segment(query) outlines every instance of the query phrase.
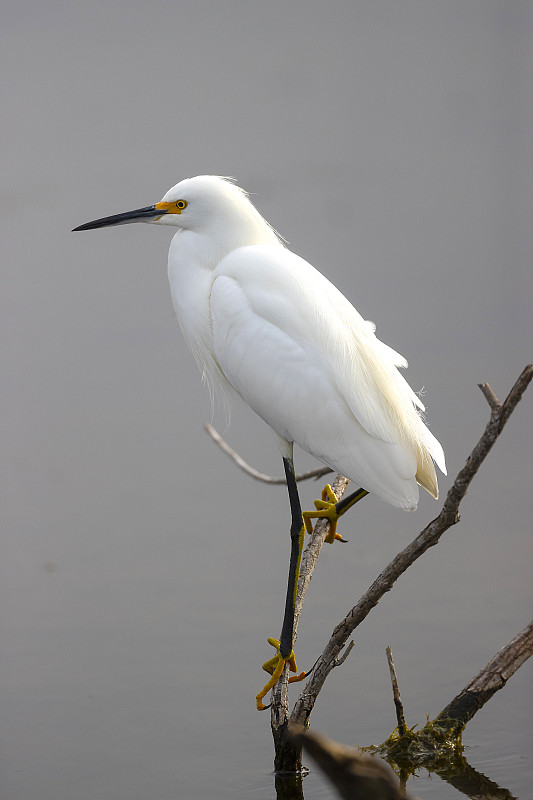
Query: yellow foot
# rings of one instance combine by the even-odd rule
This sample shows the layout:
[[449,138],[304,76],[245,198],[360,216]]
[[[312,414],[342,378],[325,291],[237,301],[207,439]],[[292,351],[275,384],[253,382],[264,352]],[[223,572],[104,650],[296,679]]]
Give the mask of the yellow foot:
[[[257,710],[264,710],[270,707],[264,705],[262,701],[265,696],[273,687],[279,679],[282,673],[285,663],[288,662],[290,671],[296,673],[297,667],[293,650],[290,654],[289,657],[285,659],[281,656],[279,640],[269,637],[266,641],[276,649],[276,655],[262,665],[262,669],[268,672],[272,677],[261,691],[256,697],[256,702]],[[306,672],[301,672],[300,674],[289,677],[288,682],[291,683],[301,681],[306,677]]]
[[341,515],[337,513],[336,507],[339,500],[328,483],[324,488],[322,494],[322,500],[315,500],[315,505],[316,511],[304,511],[302,515],[306,526],[307,531],[310,535],[313,530],[312,519],[324,518],[330,521],[330,529],[324,541],[330,543],[336,540],[347,543],[336,530],[338,520]]

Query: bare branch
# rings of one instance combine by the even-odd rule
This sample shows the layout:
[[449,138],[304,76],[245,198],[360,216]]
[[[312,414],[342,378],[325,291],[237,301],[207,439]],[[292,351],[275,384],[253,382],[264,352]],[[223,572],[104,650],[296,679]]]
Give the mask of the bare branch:
[[[295,638],[304,600],[316,564],[325,539],[329,531],[329,522],[324,519],[318,519],[314,526],[312,535],[311,535],[302,555],[299,578],[296,604],[295,609],[295,621],[294,626]],[[350,483],[349,479],[341,475],[337,474],[332,484],[332,488],[338,500],[342,498],[346,491]],[[339,547],[345,546],[343,543],[334,542],[332,546]]]
[[[265,474],[258,471],[247,463],[235,450],[231,448],[223,438],[211,424],[207,423],[203,427],[209,435],[225,454],[229,456],[239,468],[251,477],[257,480],[273,485],[286,485],[286,477],[276,477]],[[321,467],[300,474],[295,477],[298,482],[312,478],[317,478],[334,471],[327,467]]]
[[499,408],[501,404],[488,383],[478,384],[478,385],[488,402],[492,410],[500,409]]
[[403,705],[400,696],[398,683],[395,666],[390,646],[387,646],[386,652],[392,686],[398,726],[398,732],[400,736],[404,735],[407,729],[404,713]]
[[[289,673],[287,665],[284,672],[272,691],[271,716],[271,726],[275,743],[276,755],[275,767],[276,771],[293,770],[291,747],[288,743],[286,735],[289,717],[288,688],[288,681]],[[321,549],[329,529],[329,522],[324,519],[318,519],[314,526],[313,531],[303,552],[301,561],[294,620],[294,640],[296,640],[298,624],[306,592]],[[337,475],[331,487],[340,500],[350,483],[347,478]],[[338,542],[333,546],[341,546]]]
[[351,640],[348,644],[342,656],[338,657],[335,666],[338,667],[342,665],[345,662],[351,651],[355,645],[354,640]]
[[370,749],[391,763],[408,763],[410,771],[422,765],[428,770],[435,771],[470,797],[512,797],[509,793],[496,787],[486,794],[484,790],[490,788],[484,785],[487,779],[477,773],[468,766],[462,757],[462,734],[466,725],[493,695],[497,691],[505,686],[506,682],[533,653],[533,621],[499,651],[491,660],[441,712],[434,720],[429,720],[420,731],[406,729],[402,732],[394,731],[388,739],[376,748]]
[[445,727],[448,736],[456,736],[460,734],[468,722],[496,692],[505,686],[508,680],[533,653],[533,621],[500,650],[496,654],[489,662],[446,707],[439,714],[430,724],[434,727]]
[[459,521],[459,506],[473,478],[501,432],[508,418],[520,400],[533,376],[533,365],[527,365],[502,405],[492,408],[491,417],[482,436],[468,458],[465,465],[458,475],[448,493],[441,512],[383,571],[360,600],[337,626],[318,661],[312,674],[296,703],[291,716],[291,722],[306,726],[318,695],[328,675],[333,668],[340,651],[357,626],[362,622],[384,594],[390,590],[397,579],[416,560],[431,547],[437,544],[441,537],[448,529]]

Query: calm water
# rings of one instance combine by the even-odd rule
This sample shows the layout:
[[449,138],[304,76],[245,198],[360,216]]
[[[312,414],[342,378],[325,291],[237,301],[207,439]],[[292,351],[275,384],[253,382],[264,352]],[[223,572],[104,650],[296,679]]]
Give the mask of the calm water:
[[[142,530],[142,504],[132,487],[121,529],[107,522],[110,503],[95,490],[93,510],[85,509],[68,531],[35,530],[30,542],[11,541],[12,570],[9,583],[24,587],[7,611],[11,622],[4,634],[3,796],[12,800],[34,798],[145,798],[274,797],[269,719],[254,710],[254,696],[264,680],[258,665],[269,655],[264,636],[277,630],[285,565],[274,550],[284,551],[285,538],[278,534],[258,535],[268,515],[248,516],[249,527],[240,520],[231,538],[220,531],[216,510],[224,506],[224,496],[256,489],[221,463],[228,485],[209,484],[196,522],[185,500],[175,504],[176,521]],[[395,725],[385,654],[386,644],[393,646],[408,723],[424,724],[426,712],[433,716],[491,656],[513,633],[511,615],[505,602],[475,601],[484,591],[486,565],[464,564],[458,530],[454,542],[443,543],[406,576],[360,627],[350,659],[330,677],[312,717],[314,726],[340,741],[360,745],[379,744]],[[532,777],[530,688],[532,668],[527,664],[469,725],[465,738],[469,763],[517,796],[527,798]],[[347,598],[357,585],[368,584],[392,549],[384,532],[365,545],[353,538],[341,552],[339,544],[324,550],[308,595],[297,650],[301,665],[311,664],[328,631],[348,607]],[[461,795],[439,778],[421,773],[411,790],[422,798],[453,798]],[[333,796],[314,767],[304,784],[306,798]],[[280,490],[264,488],[263,501],[285,499]],[[119,495],[126,490],[126,479],[113,488]],[[372,517],[370,505],[358,517]]]

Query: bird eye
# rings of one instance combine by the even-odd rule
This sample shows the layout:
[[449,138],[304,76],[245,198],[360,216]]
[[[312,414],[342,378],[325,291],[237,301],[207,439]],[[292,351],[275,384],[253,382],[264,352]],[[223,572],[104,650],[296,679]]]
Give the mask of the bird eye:
[[186,208],[188,204],[187,203],[185,200],[178,200],[175,204],[178,209],[182,210]]

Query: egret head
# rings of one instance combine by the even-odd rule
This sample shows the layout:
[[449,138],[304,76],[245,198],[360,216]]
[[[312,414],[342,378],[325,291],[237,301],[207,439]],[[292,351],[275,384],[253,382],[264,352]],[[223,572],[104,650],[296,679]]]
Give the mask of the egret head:
[[205,175],[183,180],[167,191],[160,202],[155,204],[154,209],[162,211],[164,215],[155,220],[161,224],[171,225],[184,229],[199,230],[213,224],[218,224],[223,220],[227,224],[237,220],[244,214],[249,214],[251,209],[255,210],[249,201],[246,193],[227,178]]
[[76,231],[140,222],[171,226],[185,230],[201,231],[227,229],[257,229],[265,226],[271,231],[270,227],[250,202],[246,193],[229,179],[216,176],[199,176],[183,180],[170,189],[158,203],[128,212],[95,220],[75,228]]

